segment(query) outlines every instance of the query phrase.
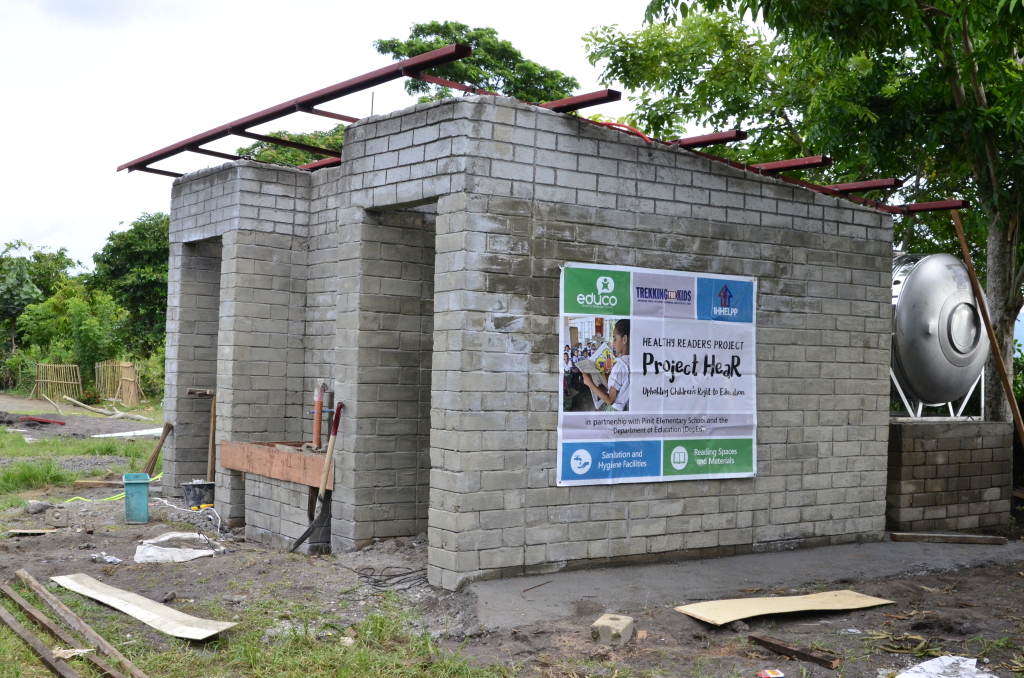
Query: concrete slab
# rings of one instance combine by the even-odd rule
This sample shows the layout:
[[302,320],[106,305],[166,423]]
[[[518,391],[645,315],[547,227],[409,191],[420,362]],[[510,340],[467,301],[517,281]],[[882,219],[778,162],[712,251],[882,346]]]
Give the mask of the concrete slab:
[[[634,610],[645,606],[658,607],[742,595],[738,589],[794,587],[814,582],[847,584],[851,582],[918,573],[929,573],[1013,562],[1024,560],[1024,542],[1018,541],[999,546],[985,545],[902,543],[884,541],[774,553],[754,554],[729,558],[597,569],[473,583],[468,588],[475,594],[478,621],[482,628],[511,628],[519,625],[571,618],[581,603],[598,604],[608,611]],[[522,595],[521,591],[548,580],[552,582]]]

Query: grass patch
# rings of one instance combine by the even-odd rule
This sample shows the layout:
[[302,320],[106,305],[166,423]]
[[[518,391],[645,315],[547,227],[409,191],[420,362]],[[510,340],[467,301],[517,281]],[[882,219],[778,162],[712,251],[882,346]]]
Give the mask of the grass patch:
[[[218,600],[181,606],[184,612],[207,618],[237,620],[238,625],[208,643],[191,643],[156,633],[127,616],[65,591],[56,591],[58,596],[148,675],[164,678],[233,678],[246,675],[273,678],[513,678],[517,668],[501,665],[481,666],[461,652],[441,649],[417,626],[418,618],[397,597],[382,595],[374,601],[380,609],[349,629],[330,625],[317,608],[263,593],[242,610],[225,608]],[[7,645],[0,628],[0,651],[13,651],[17,657],[27,656],[13,644]],[[95,675],[80,660],[72,660],[75,669],[88,676]],[[267,632],[287,621],[290,628],[268,639]],[[35,598],[18,583],[14,585],[33,603]],[[48,674],[25,671],[25,677]],[[9,601],[0,601],[11,610]],[[26,666],[39,663],[33,659]]]
[[43,438],[27,444],[21,434],[12,432],[4,427],[0,427],[0,457],[12,458],[17,457],[80,456],[123,456],[132,459],[146,459],[155,445],[155,441],[140,442],[114,438],[83,439],[60,437]]
[[40,461],[22,461],[0,470],[0,495],[9,494],[56,486],[64,486],[72,484],[78,477],[77,473],[64,470],[51,459],[47,459]]

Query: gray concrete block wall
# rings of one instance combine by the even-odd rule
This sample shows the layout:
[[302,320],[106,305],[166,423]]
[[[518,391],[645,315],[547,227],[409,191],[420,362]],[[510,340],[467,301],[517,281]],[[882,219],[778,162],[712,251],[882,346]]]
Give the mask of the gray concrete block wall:
[[[248,473],[245,479],[245,530],[246,540],[282,550],[288,550],[309,526],[308,507],[308,487],[292,482],[275,479]],[[330,551],[330,523],[324,527],[316,529],[296,551],[308,554],[318,554]]]
[[[884,527],[888,392],[891,220],[885,215],[706,160],[688,152],[659,147],[564,116],[511,102],[468,97],[365,121],[352,128],[344,162],[350,202],[369,207],[430,198],[430,190],[398,192],[404,176],[417,176],[421,161],[465,170],[446,185],[464,187],[438,200],[431,462],[430,581],[450,588],[471,579],[635,559],[719,555],[775,548],[880,538]],[[559,266],[568,261],[628,265],[758,276],[759,477],[749,480],[558,488],[554,478],[557,412],[557,298]],[[416,146],[420,138],[424,151],[401,154],[399,144]]]
[[1013,431],[1011,422],[974,422],[927,418],[921,419],[899,418],[891,422],[888,453],[887,528],[894,531],[973,530],[1000,526],[1009,523],[1012,498],[1012,451]]
[[175,424],[163,447],[163,490],[166,495],[181,496],[180,485],[197,478],[205,479],[207,474],[210,400],[187,396],[188,388],[212,389],[216,387],[217,351],[216,346],[219,324],[220,274],[222,245],[219,237],[197,242],[171,242],[169,262],[165,394],[164,398],[165,420]]
[[[286,435],[310,436],[308,408],[316,381],[329,376],[346,409],[338,445],[332,543],[342,549],[421,529],[427,426],[430,440],[430,579],[451,589],[470,579],[637,559],[706,556],[879,538],[884,528],[888,410],[890,218],[858,206],[561,115],[501,98],[465,97],[367,119],[348,128],[342,166],[311,174],[241,161],[176,181],[172,239],[220,237],[237,249],[243,232],[264,252],[290,252],[293,283],[288,329],[302,340],[286,349],[285,402],[266,406],[284,419]],[[570,261],[758,276],[758,475],[757,479],[559,488],[554,481],[558,388],[558,267]],[[226,363],[225,396],[231,393],[223,434],[240,437],[269,435],[270,430],[245,430],[261,403],[243,402],[237,380],[246,375]],[[244,294],[265,279],[225,268],[225,288]],[[224,360],[237,365],[250,347],[230,330],[226,336]],[[244,495],[236,478],[223,487],[230,504]],[[232,299],[239,333],[251,314]]]
[[375,213],[355,208],[342,211],[338,242],[339,266],[335,381],[338,398],[346,404],[336,451],[333,533],[337,548],[351,548],[373,543],[373,539],[416,534],[426,530],[429,472],[429,412],[433,317],[433,215],[423,211],[392,211]]

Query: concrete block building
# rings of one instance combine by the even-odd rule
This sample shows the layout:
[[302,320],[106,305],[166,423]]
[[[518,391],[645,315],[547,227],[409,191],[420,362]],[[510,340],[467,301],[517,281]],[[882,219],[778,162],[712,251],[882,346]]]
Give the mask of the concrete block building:
[[[314,172],[241,160],[181,177],[173,185],[165,413],[176,429],[165,447],[164,484],[168,491],[205,474],[210,403],[187,396],[188,388],[216,388],[217,510],[252,539],[287,547],[308,525],[309,476],[284,470],[291,462],[243,466],[224,455],[231,445],[311,439],[313,390],[322,379],[344,407],[335,459],[331,525],[309,548],[353,549],[397,535],[429,534],[429,580],[450,589],[474,579],[630,561],[723,555],[880,539],[885,529],[889,423],[891,217],[878,211],[554,112],[500,97],[466,96],[365,119],[347,128],[341,165]],[[757,277],[757,462],[755,478],[561,487],[555,477],[560,378],[559,274],[569,261]]]

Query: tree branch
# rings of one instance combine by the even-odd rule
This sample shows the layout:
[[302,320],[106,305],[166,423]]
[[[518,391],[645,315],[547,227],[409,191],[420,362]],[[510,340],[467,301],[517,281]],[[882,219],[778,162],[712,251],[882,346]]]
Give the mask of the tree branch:
[[[975,57],[975,53],[968,29],[966,17],[961,20],[961,32],[963,47],[969,62],[969,77],[977,106],[984,110],[988,109],[987,99],[984,87],[979,78],[977,61]],[[999,185],[996,168],[997,159],[994,140],[991,132],[987,131],[982,135],[987,159],[988,172],[992,187],[994,202],[999,194]]]

